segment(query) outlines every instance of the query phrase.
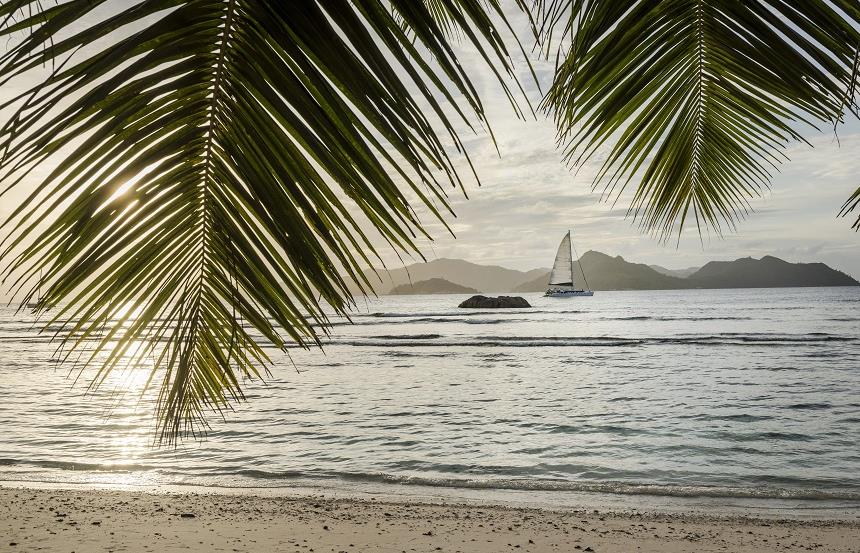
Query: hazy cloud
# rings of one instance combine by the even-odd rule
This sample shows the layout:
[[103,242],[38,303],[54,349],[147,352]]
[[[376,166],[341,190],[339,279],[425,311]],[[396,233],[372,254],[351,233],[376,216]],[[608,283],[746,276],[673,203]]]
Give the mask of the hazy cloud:
[[[601,193],[592,191],[592,181],[599,159],[572,171],[563,163],[561,150],[557,149],[553,122],[539,113],[536,119],[519,120],[490,74],[469,49],[461,48],[463,63],[481,88],[501,158],[487,136],[471,137],[466,141],[483,186],[468,187],[469,201],[453,193],[450,201],[458,216],[454,225],[457,239],[433,231],[436,238],[427,251],[430,257],[455,257],[525,269],[547,265],[563,233],[572,226],[579,251],[594,249],[642,262],[657,263],[671,268],[698,265],[710,260],[774,254],[790,261],[821,261],[860,278],[860,236],[851,230],[849,219],[835,217],[844,201],[860,184],[860,124],[853,121],[839,128],[838,135],[830,128],[818,133],[805,129],[805,136],[811,144],[793,143],[785,152],[791,160],[775,171],[771,190],[751,201],[753,211],[735,229],[720,236],[710,234],[700,237],[694,226],[688,226],[679,241],[661,245],[654,237],[643,235],[633,221],[626,217],[630,194],[623,195],[615,205],[601,200]],[[525,64],[519,62],[520,76],[533,105],[539,104],[539,89],[524,70]],[[542,59],[534,62],[542,90],[546,91],[552,76],[552,66]],[[512,11],[518,26],[524,25]]]
[[[460,47],[459,56],[483,100],[496,142],[485,131],[474,135],[465,130],[462,136],[481,181],[481,186],[466,178],[467,201],[459,190],[449,190],[449,200],[458,217],[448,219],[456,240],[425,209],[418,211],[435,240],[419,242],[427,257],[453,257],[526,269],[548,265],[560,239],[569,227],[574,229],[576,247],[582,252],[591,248],[633,260],[676,268],[702,264],[709,260],[773,254],[791,261],[822,261],[860,278],[860,235],[850,230],[850,220],[835,218],[840,206],[860,182],[860,124],[852,122],[840,128],[837,136],[831,129],[806,135],[812,146],[798,143],[786,150],[791,160],[774,175],[772,191],[751,202],[755,212],[739,224],[737,230],[723,236],[699,235],[695,228],[688,228],[677,243],[666,245],[642,233],[626,215],[630,195],[623,195],[616,205],[601,200],[600,191],[591,190],[597,161],[579,167],[575,172],[565,165],[562,152],[557,148],[554,123],[542,114],[519,120],[497,82],[472,48]],[[515,60],[515,71],[535,109],[552,79],[552,62],[534,58],[533,62],[540,83],[534,82],[523,59]],[[6,215],[26,192],[23,187],[0,204],[0,215]],[[513,24],[524,37],[528,36],[526,20],[512,11]],[[382,247],[390,267],[401,265],[394,253]],[[457,163],[464,179],[472,173],[461,156]]]

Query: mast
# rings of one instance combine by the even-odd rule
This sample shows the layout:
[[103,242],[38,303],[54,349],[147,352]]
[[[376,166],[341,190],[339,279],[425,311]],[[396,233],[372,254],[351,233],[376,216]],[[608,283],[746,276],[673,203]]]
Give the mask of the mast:
[[571,249],[570,262],[571,288],[575,289],[575,284],[573,268],[573,246],[571,232],[569,228],[568,232],[570,251]]
[[[572,268],[573,258],[574,253],[577,257],[577,262],[584,281],[586,291],[589,287],[587,283],[587,276],[586,278],[583,268],[582,270],[581,262],[573,244],[572,237],[570,242],[573,254],[571,255],[571,279],[573,282],[573,272]],[[570,235],[570,230],[569,233]]]

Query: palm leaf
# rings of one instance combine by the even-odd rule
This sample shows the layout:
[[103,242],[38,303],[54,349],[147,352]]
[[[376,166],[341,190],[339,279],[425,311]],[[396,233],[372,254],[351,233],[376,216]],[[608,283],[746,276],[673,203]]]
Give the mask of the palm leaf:
[[[101,0],[69,0],[43,9],[37,1],[9,0],[0,5],[0,37],[13,42],[0,59],[0,82],[6,87],[46,64],[52,73],[2,106],[15,111],[0,131],[0,177],[4,196],[27,185],[32,191],[4,223],[6,238],[2,245],[6,284],[29,301],[40,285],[39,309],[52,309],[48,325],[58,325],[64,360],[83,353],[83,367],[95,366],[94,386],[119,367],[148,362],[150,385],[158,386],[158,436],[167,442],[206,429],[205,413],[222,411],[243,398],[242,379],[263,376],[271,363],[268,349],[319,344],[318,328],[325,329],[331,314],[346,315],[351,304],[350,282],[371,289],[363,270],[376,255],[375,235],[400,251],[417,253],[414,237],[423,231],[412,205],[418,201],[440,220],[448,209],[445,187],[462,184],[449,153],[463,150],[457,130],[486,124],[480,99],[446,38],[451,30],[473,43],[494,69],[517,110],[514,94],[507,87],[510,58],[494,21],[505,21],[497,3],[477,0],[415,1],[352,0],[348,1],[144,0],[120,6]],[[53,162],[56,167],[31,187],[34,171]]]
[[834,125],[840,118],[847,90],[852,90],[860,13],[856,2],[838,1],[781,2],[758,0],[679,0],[618,2],[610,0],[549,0],[541,9],[541,33],[546,42],[555,34],[563,38],[565,53],[558,62],[558,72],[542,107],[553,113],[568,162],[574,165],[605,155],[594,182],[607,196],[618,198],[632,180],[638,180],[628,213],[644,228],[666,239],[692,216],[700,230],[731,228],[749,210],[749,201],[769,186],[772,174],[784,157],[783,149],[790,141],[803,140],[802,129],[824,121]]
[[[846,216],[850,213],[860,208],[860,188],[858,188],[849,198],[842,207],[839,216]],[[860,231],[860,213],[853,224],[852,227],[855,231]]]

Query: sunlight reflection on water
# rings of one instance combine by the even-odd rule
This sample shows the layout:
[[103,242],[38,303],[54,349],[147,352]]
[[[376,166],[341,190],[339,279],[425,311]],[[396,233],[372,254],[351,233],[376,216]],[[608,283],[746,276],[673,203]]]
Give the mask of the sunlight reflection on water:
[[215,415],[207,441],[183,443],[179,448],[152,448],[155,389],[143,390],[154,363],[135,346],[124,354],[128,365],[87,396],[82,383],[70,390],[65,371],[48,362],[53,346],[31,331],[27,316],[0,310],[0,426],[0,478],[128,484],[297,485],[307,481],[399,483],[429,486],[597,491],[728,496],[860,498],[860,407],[860,321],[857,290],[849,288],[651,292],[600,292],[593,298],[567,301],[528,297],[536,308],[513,313],[456,310],[459,296],[391,297],[368,301],[368,311],[356,316],[357,325],[336,325],[323,353],[291,350],[300,374],[286,356],[277,357],[272,381],[247,385],[248,402],[222,420]]

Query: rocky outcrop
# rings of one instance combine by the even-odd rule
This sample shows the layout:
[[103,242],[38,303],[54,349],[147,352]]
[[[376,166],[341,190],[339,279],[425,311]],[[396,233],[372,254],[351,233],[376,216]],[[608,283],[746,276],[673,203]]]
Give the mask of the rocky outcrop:
[[532,306],[523,298],[518,296],[510,296],[488,297],[480,295],[475,295],[459,304],[459,308],[528,308]]

